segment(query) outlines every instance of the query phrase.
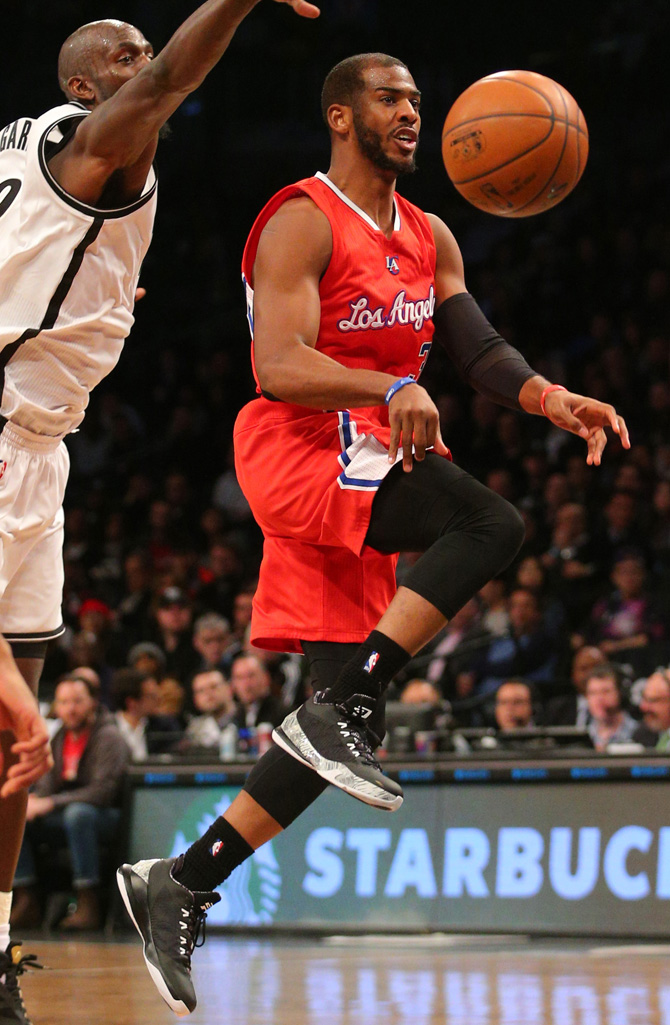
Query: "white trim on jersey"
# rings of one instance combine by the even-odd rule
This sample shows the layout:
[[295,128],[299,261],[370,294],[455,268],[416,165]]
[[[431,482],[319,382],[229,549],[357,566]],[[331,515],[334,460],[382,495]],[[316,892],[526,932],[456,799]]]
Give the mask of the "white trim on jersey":
[[[359,434],[356,423],[352,420],[349,410],[338,411],[338,431],[342,451],[338,457],[338,462],[343,471],[338,477],[338,484],[341,489],[347,490],[366,491],[377,490],[392,467],[388,459],[388,449],[372,435]],[[396,463],[403,458],[400,452],[396,458]]]
[[[328,177],[324,172],[317,171],[315,177],[328,186],[342,201],[365,221],[370,226],[376,231],[381,232],[381,227],[363,210],[359,207],[342,192]],[[398,205],[394,202],[394,221],[393,230],[398,231],[401,227],[401,220]]]

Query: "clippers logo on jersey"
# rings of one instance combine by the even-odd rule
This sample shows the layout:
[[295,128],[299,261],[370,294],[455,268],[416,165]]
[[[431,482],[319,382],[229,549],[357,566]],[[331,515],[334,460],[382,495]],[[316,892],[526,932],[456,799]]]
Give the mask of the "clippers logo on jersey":
[[213,857],[216,857],[221,851],[224,847],[224,842],[218,839],[210,849],[210,852]]
[[391,274],[395,275],[399,274],[400,270],[398,258],[397,256],[386,256],[386,268]]
[[367,296],[362,296],[356,300],[349,302],[350,317],[337,321],[337,329],[342,332],[377,330],[396,325],[406,325],[411,324],[416,332],[421,331],[426,321],[432,319],[435,308],[435,295],[434,288],[431,284],[427,298],[418,300],[408,300],[405,289],[399,291],[389,307],[380,306],[374,309],[370,309],[370,302]]
[[0,460],[0,479],[2,479],[3,478],[8,465],[6,460]]
[[374,651],[369,657],[364,666],[364,671],[369,674],[373,671],[379,660],[380,656],[378,652]]

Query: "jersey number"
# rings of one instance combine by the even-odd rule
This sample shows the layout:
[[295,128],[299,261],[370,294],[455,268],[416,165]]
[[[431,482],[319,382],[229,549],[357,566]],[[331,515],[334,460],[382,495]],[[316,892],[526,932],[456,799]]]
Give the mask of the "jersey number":
[[8,179],[0,183],[0,218],[4,215],[18,195],[22,184],[21,180],[15,179]]

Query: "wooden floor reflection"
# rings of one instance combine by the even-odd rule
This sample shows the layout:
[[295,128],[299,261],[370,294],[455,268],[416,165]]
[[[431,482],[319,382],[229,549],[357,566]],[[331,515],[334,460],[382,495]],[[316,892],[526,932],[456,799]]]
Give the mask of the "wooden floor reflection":
[[[195,1025],[446,1025],[670,1025],[670,946],[597,944],[466,937],[384,937],[312,939],[244,939],[210,936],[193,961],[199,1007],[188,1020]],[[24,944],[24,951],[35,951],[52,970],[29,976],[23,986],[28,1011],[36,1025],[158,1025],[178,1021],[158,996],[145,968],[139,943],[46,942],[40,939]]]

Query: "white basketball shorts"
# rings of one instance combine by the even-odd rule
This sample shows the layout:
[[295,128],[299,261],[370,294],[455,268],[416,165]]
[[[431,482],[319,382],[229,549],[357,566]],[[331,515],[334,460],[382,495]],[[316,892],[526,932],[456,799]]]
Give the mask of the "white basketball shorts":
[[64,577],[62,554],[63,546],[63,499],[69,471],[69,454],[61,439],[38,435],[7,422],[0,436],[0,631],[8,641],[45,641],[60,636],[64,631],[61,609]]

